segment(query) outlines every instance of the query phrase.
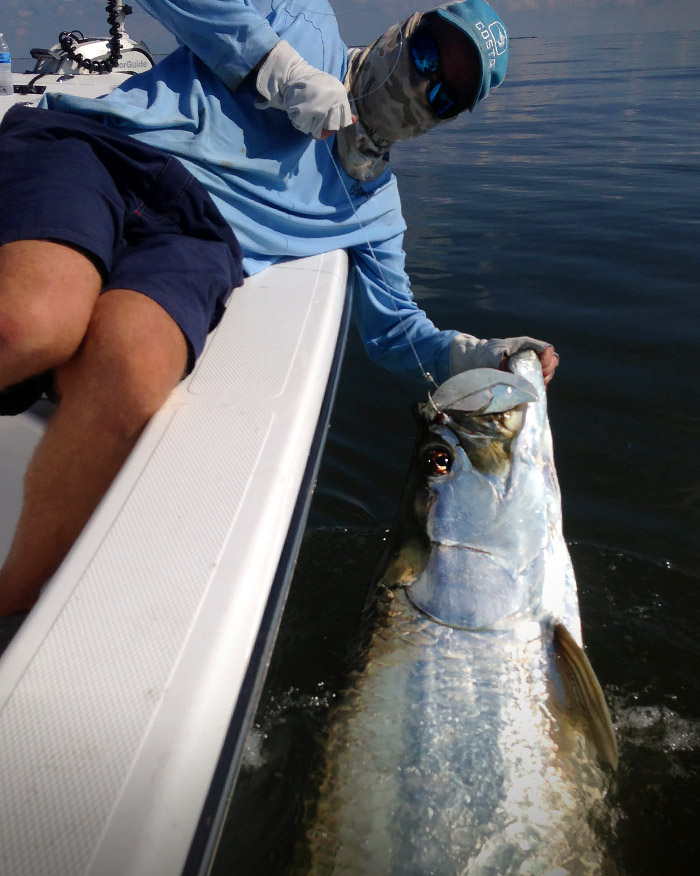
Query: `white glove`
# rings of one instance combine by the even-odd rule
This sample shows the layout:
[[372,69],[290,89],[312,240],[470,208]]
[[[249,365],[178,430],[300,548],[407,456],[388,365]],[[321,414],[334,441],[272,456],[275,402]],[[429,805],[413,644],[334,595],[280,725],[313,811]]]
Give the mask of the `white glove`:
[[346,90],[340,80],[311,66],[286,41],[281,40],[270,52],[259,70],[256,82],[257,90],[266,99],[257,103],[258,108],[265,109],[271,107],[286,111],[293,125],[299,130],[317,139],[321,138],[323,130],[335,131],[352,124],[353,120]]
[[502,362],[504,357],[508,357],[520,351],[530,349],[535,351],[538,355],[552,345],[546,342],[528,337],[482,339],[466,334],[459,334],[453,338],[450,351],[450,363],[452,375],[471,369],[484,367],[498,369]]

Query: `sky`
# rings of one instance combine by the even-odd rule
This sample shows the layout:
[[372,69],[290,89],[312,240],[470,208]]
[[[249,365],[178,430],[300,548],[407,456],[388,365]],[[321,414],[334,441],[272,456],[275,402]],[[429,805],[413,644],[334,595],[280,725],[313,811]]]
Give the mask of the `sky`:
[[[512,36],[556,36],[589,34],[700,30],[700,0],[493,0],[492,4],[504,20]],[[0,30],[4,32],[14,58],[28,58],[30,47],[46,48],[55,44],[61,31],[78,29],[86,36],[107,36],[105,0],[3,0],[0,9]],[[330,0],[339,21],[342,36],[348,44],[361,44],[371,41],[393,23],[416,11],[423,11],[435,5],[417,0]],[[170,51],[175,45],[170,35],[138,6],[138,0],[130,0],[135,11],[127,20],[127,30],[132,38],[144,41],[155,54]]]

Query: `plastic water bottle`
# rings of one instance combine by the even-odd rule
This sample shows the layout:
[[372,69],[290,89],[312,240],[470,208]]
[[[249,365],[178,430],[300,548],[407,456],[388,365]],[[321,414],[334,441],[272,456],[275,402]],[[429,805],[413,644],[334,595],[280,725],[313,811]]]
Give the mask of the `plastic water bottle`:
[[11,57],[9,47],[2,33],[0,33],[0,95],[10,95],[14,94],[11,67]]

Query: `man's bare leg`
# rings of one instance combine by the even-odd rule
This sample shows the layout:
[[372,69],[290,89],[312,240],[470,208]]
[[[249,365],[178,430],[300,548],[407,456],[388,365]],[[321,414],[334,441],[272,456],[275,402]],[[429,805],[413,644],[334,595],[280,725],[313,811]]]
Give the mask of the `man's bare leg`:
[[143,428],[184,374],[187,360],[187,344],[178,326],[157,303],[135,291],[114,289],[97,299],[84,341],[78,352],[56,371],[60,402],[28,470],[25,482],[25,501],[12,547],[0,575],[0,615],[28,609],[69,550],[128,455]]

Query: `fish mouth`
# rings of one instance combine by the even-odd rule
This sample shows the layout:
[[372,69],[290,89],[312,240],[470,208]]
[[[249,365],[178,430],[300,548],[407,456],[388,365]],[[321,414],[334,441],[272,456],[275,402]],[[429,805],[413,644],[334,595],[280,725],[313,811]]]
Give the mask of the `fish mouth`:
[[451,412],[461,412],[473,415],[501,413],[512,409],[519,405],[538,400],[538,394],[534,386],[523,377],[510,372],[487,368],[478,368],[458,373],[440,385],[429,397],[429,404],[435,413]]
[[[483,475],[507,476],[513,460],[513,446],[524,424],[525,404],[503,412],[477,415],[459,411],[450,411],[427,420],[425,437],[419,446],[416,456],[428,483],[436,484],[443,476],[452,474],[459,448],[463,451],[474,470]],[[455,474],[459,477],[459,466]]]
[[526,405],[538,399],[537,392],[530,382],[519,375],[487,368],[481,368],[459,373],[442,384],[419,408],[419,413],[433,433],[439,435],[444,426],[462,447],[474,468],[484,474],[506,474],[510,464],[512,443],[522,427]]

